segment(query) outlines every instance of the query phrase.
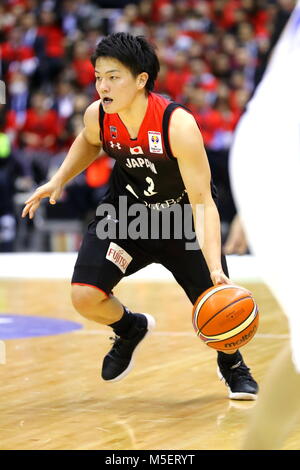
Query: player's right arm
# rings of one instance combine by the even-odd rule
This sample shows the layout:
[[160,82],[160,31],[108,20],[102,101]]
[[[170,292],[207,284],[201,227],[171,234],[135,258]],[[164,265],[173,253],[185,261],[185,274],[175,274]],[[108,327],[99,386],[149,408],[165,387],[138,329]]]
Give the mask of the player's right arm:
[[28,214],[31,220],[40,204],[41,199],[49,197],[49,202],[54,205],[62,192],[65,185],[76,176],[86,169],[95,159],[99,155],[102,145],[100,140],[99,121],[99,100],[92,103],[87,109],[84,115],[84,128],[76,138],[71,146],[65,159],[58,170],[49,182],[37,188],[30,198],[25,201],[25,206],[22,213],[22,218]]

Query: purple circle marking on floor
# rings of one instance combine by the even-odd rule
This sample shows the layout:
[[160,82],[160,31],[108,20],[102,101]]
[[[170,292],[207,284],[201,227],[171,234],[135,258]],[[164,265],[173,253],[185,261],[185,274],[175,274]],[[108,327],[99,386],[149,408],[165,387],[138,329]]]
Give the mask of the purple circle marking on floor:
[[67,320],[55,318],[33,316],[9,314],[2,314],[0,316],[0,340],[46,336],[54,335],[66,333],[80,329],[84,326],[79,323]]

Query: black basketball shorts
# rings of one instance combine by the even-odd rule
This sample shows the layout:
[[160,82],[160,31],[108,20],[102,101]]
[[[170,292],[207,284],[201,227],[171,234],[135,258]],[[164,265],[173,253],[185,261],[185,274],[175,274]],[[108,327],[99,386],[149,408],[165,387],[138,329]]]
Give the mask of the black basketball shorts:
[[[85,285],[95,287],[109,296],[114,288],[120,281],[124,277],[132,274],[152,263],[159,263],[168,269],[193,303],[203,291],[212,286],[210,275],[203,255],[200,249],[187,249],[187,238],[152,239],[154,238],[133,239],[129,237],[125,238],[116,230],[116,236],[110,236],[103,239],[99,238],[99,223],[103,222],[104,217],[96,217],[89,225],[81,245],[76,262],[72,279],[72,284]],[[228,275],[225,257],[222,257],[222,264],[224,272]],[[113,220],[113,216],[109,216],[111,224],[118,224],[119,220]]]

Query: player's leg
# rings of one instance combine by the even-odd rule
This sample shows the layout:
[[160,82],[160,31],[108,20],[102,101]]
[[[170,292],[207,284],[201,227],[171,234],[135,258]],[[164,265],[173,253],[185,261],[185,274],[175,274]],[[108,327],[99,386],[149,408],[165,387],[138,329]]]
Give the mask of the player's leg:
[[130,372],[133,366],[133,355],[138,345],[145,339],[148,334],[155,326],[155,320],[150,314],[133,313],[126,307],[113,295],[108,296],[93,286],[74,284],[72,286],[72,299],[75,309],[84,317],[102,324],[110,326],[113,330],[115,335],[112,347],[103,360],[102,370],[101,374],[103,379],[109,381],[115,381],[120,380]]
[[271,367],[263,383],[260,396],[251,421],[250,427],[244,440],[243,449],[248,450],[255,449],[260,450],[264,449],[273,450],[280,449],[288,433],[293,427],[294,423],[299,419],[299,403],[300,375],[296,370],[293,362],[292,364],[290,347],[285,347],[273,362]]
[[[184,240],[169,240],[162,251],[162,255],[159,259],[165,267],[171,271],[176,280],[184,290],[192,303],[193,305],[201,293],[213,285],[210,276],[208,268],[201,250],[186,250]],[[258,392],[258,386],[251,375],[250,370],[246,365],[239,350],[231,354],[218,351],[217,364],[218,362],[218,375],[225,383],[228,388],[229,394],[229,398],[240,400],[255,400]],[[225,257],[222,255],[222,266],[225,274],[228,275],[228,271]]]
[[117,298],[112,295],[106,294],[103,290],[98,287],[93,285],[89,285],[85,283],[73,282],[72,285],[72,301],[73,305],[77,311],[79,313],[86,318],[105,325],[109,325],[120,320],[123,315],[123,306]]
[[97,219],[89,227],[80,249],[72,278],[72,299],[75,309],[86,318],[111,327],[116,335],[112,348],[104,358],[102,370],[102,379],[110,381],[119,380],[129,373],[133,365],[133,355],[137,347],[155,325],[153,317],[147,314],[133,313],[126,307],[112,294],[112,290],[115,286],[125,275],[129,275],[153,261],[145,254],[140,252],[130,240],[121,240],[99,239],[96,233]]

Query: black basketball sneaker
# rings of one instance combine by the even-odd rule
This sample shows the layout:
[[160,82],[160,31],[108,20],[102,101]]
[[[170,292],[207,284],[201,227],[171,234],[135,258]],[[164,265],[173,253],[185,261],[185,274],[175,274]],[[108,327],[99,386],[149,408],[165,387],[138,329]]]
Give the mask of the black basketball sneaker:
[[141,343],[146,337],[155,327],[155,320],[150,314],[133,314],[136,318],[136,320],[128,332],[125,337],[116,336],[112,338],[113,342],[113,346],[106,356],[104,357],[102,369],[102,378],[106,381],[119,381],[129,374],[133,367],[134,363],[134,356]]
[[243,360],[241,353],[238,351],[236,355],[237,359],[234,365],[228,365],[225,361],[224,362],[219,354],[218,356],[218,375],[220,379],[225,381],[225,385],[228,387],[229,393],[229,398],[235,400],[256,400],[258,392],[258,385],[251,375],[250,370],[246,365]]

